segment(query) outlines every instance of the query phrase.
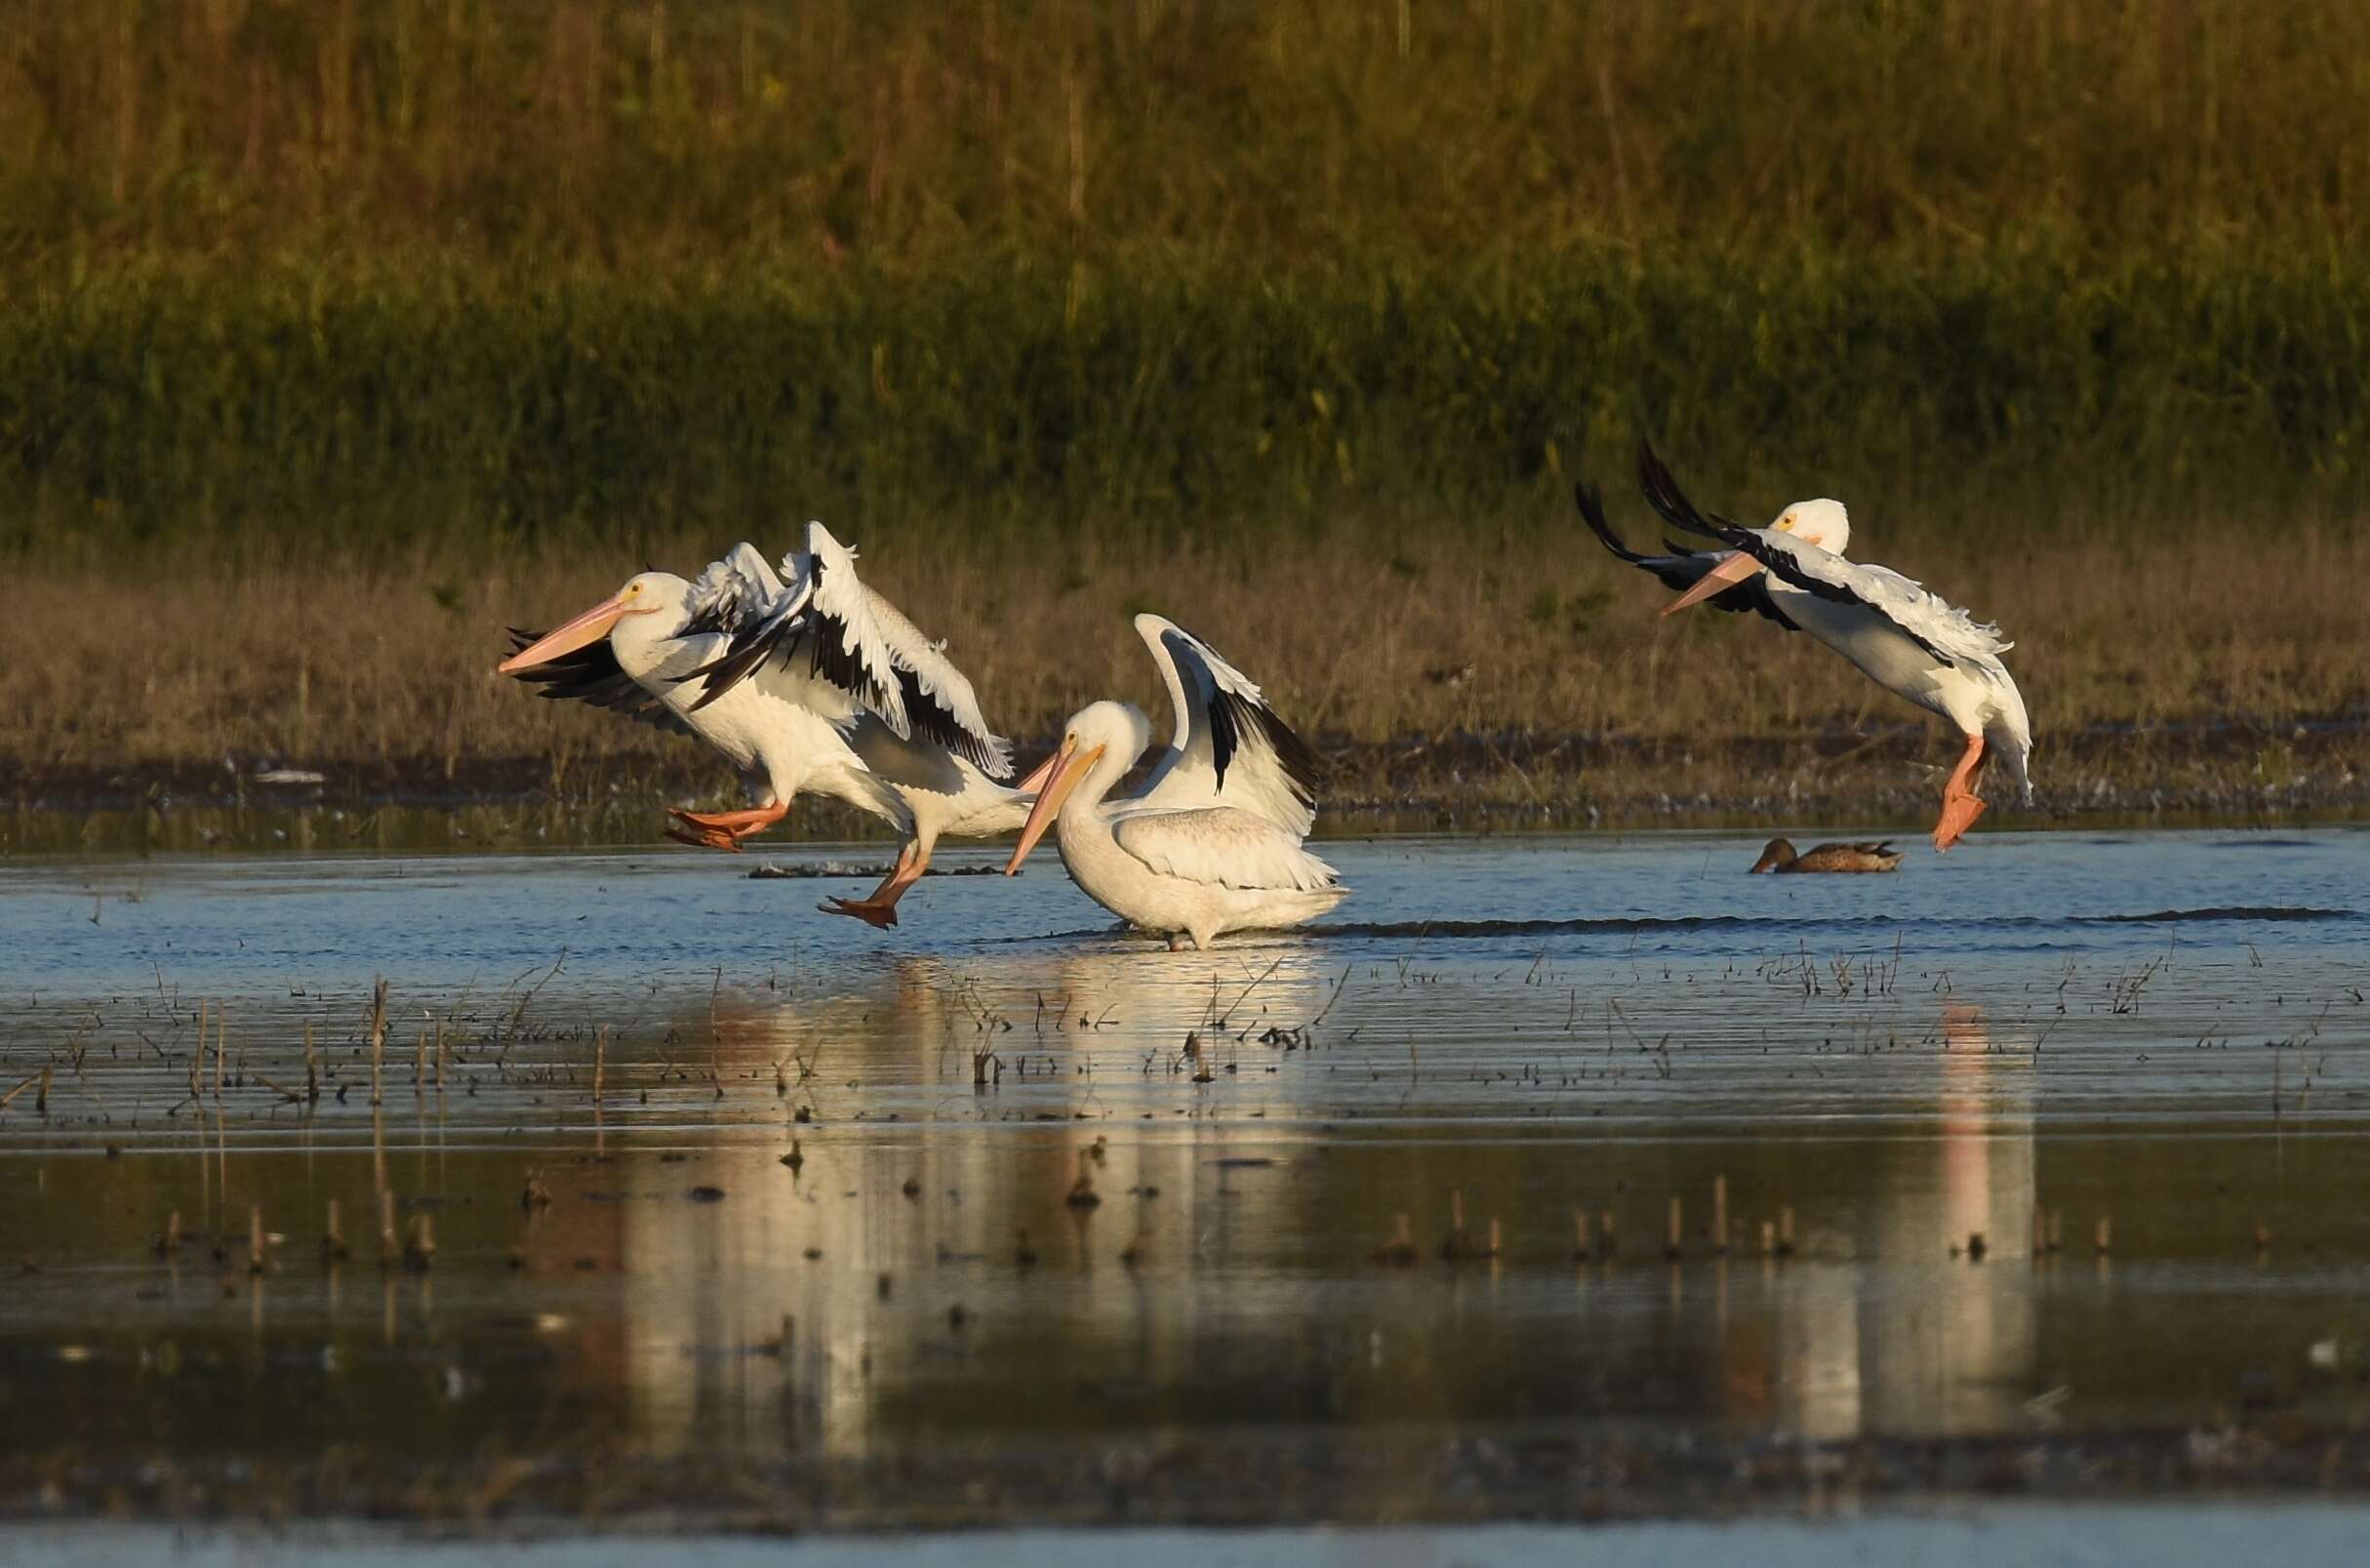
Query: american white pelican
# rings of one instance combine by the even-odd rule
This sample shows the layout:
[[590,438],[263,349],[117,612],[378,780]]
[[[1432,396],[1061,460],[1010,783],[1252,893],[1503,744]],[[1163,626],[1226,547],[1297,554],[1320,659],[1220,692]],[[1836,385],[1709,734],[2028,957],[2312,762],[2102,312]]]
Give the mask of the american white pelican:
[[820,905],[884,928],[897,924],[896,903],[925,871],[938,835],[985,836],[1019,827],[1033,796],[997,782],[1011,775],[1010,744],[988,730],[967,678],[908,620],[858,579],[852,551],[819,523],[809,523],[805,549],[786,555],[779,576],[752,545],[741,543],[693,583],[656,571],[635,576],[616,594],[545,635],[512,631],[516,650],[499,670],[542,686],[544,697],[580,699],[694,734],[735,763],[760,804],[751,810],[710,814],[675,810],[686,842],[727,849],[779,822],[801,790],[840,799],[890,822],[904,839],[894,870],[867,898]]
[[1904,857],[1889,848],[1889,842],[1835,842],[1821,844],[1798,854],[1789,840],[1782,837],[1770,840],[1750,869],[1752,873],[1874,873],[1895,871]]
[[1314,759],[1301,739],[1276,715],[1259,687],[1206,644],[1164,618],[1145,613],[1134,623],[1162,671],[1174,707],[1175,732],[1140,789],[1117,799],[1105,798],[1151,744],[1150,724],[1134,706],[1110,702],[1092,704],[1068,723],[1062,745],[1036,777],[1041,790],[1006,870],[1016,872],[1051,824],[1064,864],[1087,895],[1139,928],[1191,940],[1201,949],[1223,931],[1285,927],[1324,914],[1347,895],[1332,868],[1302,847],[1313,821]]
[[1698,512],[1649,447],[1640,444],[1639,478],[1649,503],[1671,525],[1726,544],[1724,551],[1690,551],[1672,543],[1670,556],[1650,557],[1631,552],[1612,535],[1595,493],[1583,483],[1575,492],[1583,516],[1615,555],[1685,590],[1663,615],[1707,601],[1725,611],[1751,611],[1819,639],[1890,692],[1957,725],[1966,747],[1945,785],[1942,812],[1931,838],[1939,852],[1955,844],[1988,807],[1972,788],[1992,751],[2004,756],[2024,802],[2030,804],[2030,728],[2022,697],[1999,656],[2014,645],[1915,582],[1887,568],[1845,560],[1849,518],[1841,503],[1826,499],[1794,503],[1767,529],[1749,529]]

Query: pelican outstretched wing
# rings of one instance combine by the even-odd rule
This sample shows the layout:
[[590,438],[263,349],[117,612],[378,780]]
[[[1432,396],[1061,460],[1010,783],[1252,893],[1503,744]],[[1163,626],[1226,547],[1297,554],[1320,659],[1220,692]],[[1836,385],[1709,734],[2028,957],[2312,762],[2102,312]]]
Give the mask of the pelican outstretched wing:
[[1200,639],[1159,615],[1139,614],[1133,623],[1160,669],[1174,705],[1174,728],[1170,743],[1137,799],[1139,805],[1167,810],[1208,805],[1230,805],[1280,826],[1297,841],[1313,827],[1317,760],[1304,742],[1274,711],[1260,687]]
[[[668,732],[690,734],[690,729],[672,709],[635,681],[621,667],[608,637],[601,638],[549,662],[512,671],[515,678],[538,688],[537,695],[544,699],[581,701]],[[543,633],[510,626],[507,631],[513,655],[542,639]]]
[[[1672,589],[1690,588],[1735,553],[1730,550],[1692,551],[1666,540],[1670,554],[1655,556],[1629,550],[1611,530],[1597,491],[1583,480],[1575,485],[1575,502],[1584,519],[1602,543],[1617,558],[1649,573]],[[1759,574],[1704,601],[1711,608],[1732,613],[1755,613],[1791,631],[1799,629],[1773,598]]]
[[[724,655],[683,677],[706,682],[695,708],[711,703],[744,679],[767,680],[769,669],[788,678],[793,687],[820,680],[878,718],[900,740],[923,740],[968,759],[993,779],[1012,776],[1010,744],[988,728],[968,678],[893,605],[863,583],[856,570],[857,553],[817,521],[808,524],[805,548],[783,558],[781,587],[765,613],[738,628]],[[811,687],[782,693],[795,702],[812,695]]]

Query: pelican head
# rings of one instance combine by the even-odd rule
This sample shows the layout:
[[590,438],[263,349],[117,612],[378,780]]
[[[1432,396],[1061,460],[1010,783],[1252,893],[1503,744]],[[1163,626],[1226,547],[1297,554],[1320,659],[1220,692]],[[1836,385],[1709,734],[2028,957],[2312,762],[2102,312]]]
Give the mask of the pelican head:
[[[551,662],[610,635],[624,622],[654,637],[665,637],[680,629],[690,583],[671,574],[652,571],[630,578],[615,594],[528,644],[498,665],[498,673],[508,674]],[[627,619],[665,614],[667,621],[653,623]]]
[[1151,742],[1151,727],[1145,715],[1131,704],[1101,700],[1076,712],[1065,726],[1064,738],[1051,759],[1031,780],[1043,783],[1006,870],[1015,874],[1082,782],[1094,780],[1088,803],[1099,800],[1109,784],[1135,763]]
[[1838,555],[1846,553],[1850,533],[1847,508],[1840,502],[1823,498],[1794,503],[1786,508],[1772,525],[1772,531],[1788,533],[1805,543]]
[[[1786,507],[1766,532],[1785,534],[1804,543],[1840,556],[1849,543],[1848,515],[1844,504],[1829,498],[1797,502]],[[1737,550],[1698,581],[1690,589],[1665,607],[1661,614],[1666,617],[1703,602],[1765,570],[1753,556]]]

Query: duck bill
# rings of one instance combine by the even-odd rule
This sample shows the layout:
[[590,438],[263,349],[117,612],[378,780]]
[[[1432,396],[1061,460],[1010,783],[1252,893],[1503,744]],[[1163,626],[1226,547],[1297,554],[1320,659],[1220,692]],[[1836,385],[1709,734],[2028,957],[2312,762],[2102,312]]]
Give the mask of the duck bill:
[[1694,585],[1661,612],[1666,617],[1694,606],[1747,580],[1761,569],[1760,563],[1752,557],[1740,551],[1709,572]]
[[615,595],[558,626],[498,664],[498,673],[508,674],[547,663],[595,642],[609,634],[619,621],[631,612],[623,594]]
[[1074,740],[1066,740],[1061,748],[1038,773],[1051,773],[1051,780],[1044,784],[1023,828],[1016,849],[1005,869],[1007,875],[1015,874],[1060,813],[1062,806],[1105,750],[1101,744],[1079,753]]

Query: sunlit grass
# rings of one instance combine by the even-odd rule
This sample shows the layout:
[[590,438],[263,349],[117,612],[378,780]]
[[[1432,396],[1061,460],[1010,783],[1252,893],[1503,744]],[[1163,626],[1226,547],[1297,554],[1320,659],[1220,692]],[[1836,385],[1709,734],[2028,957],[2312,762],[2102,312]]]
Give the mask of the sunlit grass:
[[[1824,651],[1758,622],[1702,613],[1660,623],[1666,590],[1608,558],[1574,525],[1417,529],[1386,516],[1362,529],[1370,548],[1287,539],[1261,545],[1096,545],[1053,551],[899,548],[896,531],[857,531],[869,579],[912,611],[973,675],[992,720],[1024,740],[1041,740],[1088,699],[1120,695],[1165,716],[1165,700],[1127,616],[1154,606],[1206,636],[1264,682],[1288,716],[1313,734],[1362,742],[1542,735],[1702,744],[1916,723],[1916,716]],[[608,714],[542,701],[492,672],[504,623],[542,624],[596,600],[643,563],[612,550],[527,556],[443,547],[330,575],[176,546],[140,584],[66,567],[18,569],[0,644],[14,698],[0,717],[0,752],[39,767],[236,757],[368,762],[547,756],[553,781],[582,780],[587,767],[685,745]],[[2011,658],[2040,733],[2035,774],[2047,783],[2053,737],[2102,723],[2145,726],[2230,714],[2265,727],[2361,710],[2359,662],[2338,656],[2359,637],[2357,583],[2370,568],[2370,539],[2321,521],[2283,522],[2277,552],[2257,550],[2247,529],[2190,524],[2172,547],[2102,537],[1991,539],[1977,515],[1943,519],[1906,538],[1874,509],[1858,513],[1855,552],[1914,573],[2019,639]],[[713,547],[703,536],[667,541],[658,559],[695,567]],[[1617,507],[1642,539],[1636,506]]]

